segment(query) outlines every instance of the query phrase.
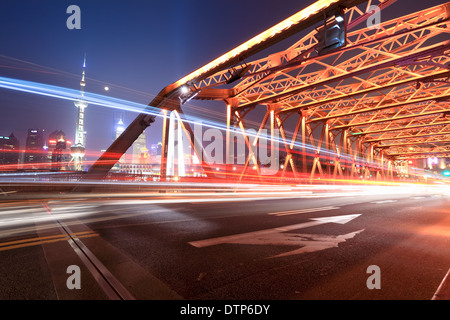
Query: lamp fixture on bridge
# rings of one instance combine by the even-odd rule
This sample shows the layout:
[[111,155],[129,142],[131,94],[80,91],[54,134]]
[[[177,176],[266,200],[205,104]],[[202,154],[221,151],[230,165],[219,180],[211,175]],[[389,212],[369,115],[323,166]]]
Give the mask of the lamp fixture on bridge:
[[317,28],[317,33],[314,37],[318,40],[317,49],[319,54],[335,49],[342,47],[346,45],[346,25],[344,12],[343,10],[339,10],[334,13],[334,19],[327,19],[325,16],[323,26]]
[[340,23],[344,21],[344,16],[342,15],[339,15],[335,16],[335,21],[338,23]]
[[186,86],[182,86],[180,89],[182,94],[186,94],[190,91],[188,87]]
[[179,88],[181,94],[179,96],[180,103],[183,104],[188,102],[192,99],[199,94],[199,90],[196,90],[195,87],[191,87],[187,85],[184,85]]

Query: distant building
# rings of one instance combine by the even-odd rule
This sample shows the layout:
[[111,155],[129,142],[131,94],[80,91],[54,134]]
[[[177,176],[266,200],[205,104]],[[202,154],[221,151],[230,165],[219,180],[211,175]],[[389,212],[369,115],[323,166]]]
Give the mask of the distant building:
[[44,166],[47,161],[47,157],[46,151],[44,147],[45,146],[44,129],[29,129],[26,140],[25,148],[24,169],[40,169]]
[[[118,113],[120,114],[114,114],[114,120],[113,118],[114,124],[114,131],[113,138],[112,142],[113,142],[122,134],[125,129],[123,119],[123,113]],[[125,162],[125,153],[111,169],[113,171],[120,171],[120,168],[119,164]]]
[[157,144],[153,144],[150,146],[149,155],[153,157],[157,155]]
[[157,144],[152,144],[149,152],[151,156],[161,156],[162,150],[162,143],[160,142]]
[[47,149],[47,161],[49,162],[51,170],[69,170],[68,165],[70,161],[70,149],[71,141],[67,140],[65,133],[61,130],[57,130],[49,134]]
[[118,138],[123,132],[125,129],[123,119],[123,115],[121,115],[118,119],[116,123],[115,124],[115,135],[114,140]]
[[[145,176],[154,175],[150,161],[151,157],[150,156],[149,151],[146,147],[146,136],[144,131],[136,140],[131,147],[131,159],[129,153],[123,155],[110,171],[117,173],[132,176]],[[115,113],[113,116],[114,131],[113,132],[113,140],[117,139],[125,130],[125,125],[123,119],[123,113]]]
[[152,166],[152,169],[155,175],[160,173],[161,157],[162,147],[162,143],[160,142],[157,144],[153,144],[150,146],[149,155],[149,162]]
[[139,155],[138,164],[142,164],[144,165],[146,164],[150,164],[150,156],[147,148],[143,147],[145,148],[142,148],[140,153]]
[[140,164],[126,163],[122,163],[121,165],[120,163],[120,168],[119,172],[123,174],[134,175],[146,176],[150,176],[155,174],[153,170],[152,171],[152,166],[148,164]]
[[19,158],[20,160],[20,145],[19,140],[15,137],[13,133],[8,136],[0,136],[0,171],[9,170],[16,170],[20,163]]
[[144,131],[136,140],[133,144],[132,149],[132,159],[131,163],[124,163],[119,170],[123,173],[138,175],[149,175],[153,174],[153,168],[150,162],[150,158],[149,151],[146,147],[146,136]]
[[145,149],[148,153],[148,149],[146,147],[146,137],[145,132],[146,131],[142,132],[133,144],[132,149],[132,163],[137,164],[139,163],[140,156],[141,152]]

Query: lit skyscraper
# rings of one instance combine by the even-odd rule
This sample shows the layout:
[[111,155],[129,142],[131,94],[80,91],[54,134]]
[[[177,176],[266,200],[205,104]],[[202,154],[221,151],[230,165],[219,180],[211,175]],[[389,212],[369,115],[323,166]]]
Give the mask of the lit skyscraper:
[[123,132],[125,129],[123,119],[123,115],[122,113],[119,117],[119,118],[115,124],[115,136],[113,141],[119,137]]
[[10,136],[0,136],[0,165],[9,165],[11,166],[6,166],[1,169],[3,170],[16,170],[18,169],[20,154],[19,156],[20,149],[20,145],[18,140],[12,132]]
[[53,170],[66,170],[68,165],[69,157],[68,146],[71,142],[66,139],[66,134],[61,130],[56,130],[49,134],[47,150],[47,160],[50,164],[50,168]]
[[74,169],[78,171],[84,170],[84,165],[86,142],[86,131],[84,130],[85,114],[85,110],[89,104],[84,100],[84,89],[86,84],[85,79],[85,75],[86,59],[84,59],[82,74],[82,79],[80,83],[80,91],[81,95],[80,99],[76,100],[74,103],[78,110],[78,114],[76,128],[75,142],[71,150],[72,159],[74,163]]
[[140,155],[143,149],[145,149],[148,151],[146,148],[146,139],[145,130],[136,140],[133,144],[132,155],[132,163],[139,163]]
[[45,142],[44,133],[44,129],[29,129],[28,134],[26,139],[25,150],[25,163],[27,169],[42,169],[47,161],[46,156],[46,152],[44,148]]

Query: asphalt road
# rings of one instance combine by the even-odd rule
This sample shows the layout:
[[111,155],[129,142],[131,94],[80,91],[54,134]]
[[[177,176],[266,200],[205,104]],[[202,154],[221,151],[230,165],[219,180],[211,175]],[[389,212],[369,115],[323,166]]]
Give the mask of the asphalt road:
[[[319,189],[276,192],[270,189],[251,193],[200,193],[186,194],[83,197],[47,197],[37,200],[2,202],[0,209],[0,299],[29,300],[77,299],[202,300],[314,300],[318,299],[337,300],[376,300],[432,299],[450,268],[450,214],[448,193],[444,188],[375,187],[364,189],[353,187],[328,190],[324,187]],[[79,273],[70,271],[69,266],[79,267]],[[78,281],[81,288],[67,288]]]

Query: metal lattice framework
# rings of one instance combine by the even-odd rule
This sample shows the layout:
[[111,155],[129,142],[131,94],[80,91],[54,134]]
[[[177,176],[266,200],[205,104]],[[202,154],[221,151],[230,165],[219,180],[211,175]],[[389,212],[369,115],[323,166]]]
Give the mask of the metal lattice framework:
[[[392,160],[434,156],[447,157],[449,149],[448,120],[444,117],[449,111],[450,44],[448,40],[449,26],[449,3],[382,23],[375,29],[364,28],[352,31],[359,24],[368,18],[367,8],[374,3],[368,2],[365,10],[357,7],[346,10],[348,24],[347,45],[343,48],[320,56],[315,49],[317,44],[316,29],[286,50],[256,61],[245,62],[246,73],[238,84],[231,89],[224,90],[216,87],[226,84],[234,73],[225,70],[201,81],[195,88],[199,93],[197,99],[221,99],[240,114],[249,109],[268,106],[267,112],[274,111],[277,124],[287,145],[287,156],[284,167],[290,166],[294,176],[297,171],[325,174],[321,163],[331,160],[320,156],[321,149],[332,150],[333,176],[343,176],[341,155],[346,154],[353,158],[350,164],[350,177],[354,176],[359,157],[365,159],[365,164],[373,164],[376,159],[382,171],[376,170],[378,175],[386,175],[392,167]],[[307,167],[306,150],[302,151],[303,159],[301,168],[297,168],[292,160],[292,143],[298,138],[301,127],[302,143],[315,145],[316,151],[312,166]],[[283,133],[285,119],[298,116],[298,124],[289,140]],[[317,126],[323,128],[319,140],[312,137]],[[380,8],[388,6],[391,1],[377,3]],[[377,166],[361,170],[367,174]]]
[[[372,1],[327,1],[321,0],[164,89],[149,105],[161,108],[164,114],[174,110],[182,113],[180,104],[191,99],[225,101],[228,127],[239,127],[245,136],[245,119],[256,112],[265,114],[257,135],[267,126],[280,131],[282,143],[281,151],[286,154],[281,175],[314,178],[316,174],[337,178],[374,175],[381,180],[393,176],[394,163],[400,160],[435,156],[450,157],[450,121],[446,116],[450,114],[449,96],[450,92],[450,20],[450,2],[369,27],[367,21],[373,18],[373,4],[382,11],[396,0]],[[345,13],[346,32],[346,46],[326,52],[318,51],[318,29],[324,22],[333,20],[338,11]],[[110,148],[106,153],[120,155],[124,148],[124,141],[133,141],[153,120],[143,113]],[[288,48],[254,61],[247,60],[254,54],[310,26],[317,27]],[[164,124],[161,176],[165,178],[168,127],[166,119]],[[250,152],[240,175],[241,180],[248,171],[250,158],[255,156]],[[193,133],[187,123],[183,128],[187,133]],[[292,119],[296,123],[294,128],[287,128]],[[102,171],[95,165],[92,171]],[[256,174],[261,174],[257,165]],[[248,137],[245,139],[250,150]]]

